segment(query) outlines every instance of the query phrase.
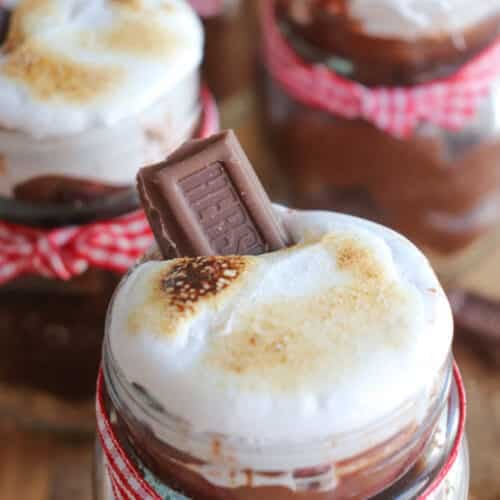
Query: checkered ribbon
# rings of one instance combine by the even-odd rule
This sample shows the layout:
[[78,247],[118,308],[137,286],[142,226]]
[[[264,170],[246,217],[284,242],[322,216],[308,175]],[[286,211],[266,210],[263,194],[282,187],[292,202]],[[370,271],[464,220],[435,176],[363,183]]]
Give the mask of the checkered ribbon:
[[[145,216],[141,210],[106,221],[102,221],[86,225],[65,227],[47,230],[0,221],[0,285],[23,275],[32,274],[63,280],[68,280],[83,273],[91,266],[121,273],[126,271],[144,252],[153,243],[153,237]],[[200,126],[197,132],[197,137],[206,137],[217,131],[219,126],[218,111],[213,97],[206,88],[202,88],[201,95],[203,110]]]
[[129,268],[152,243],[152,235],[142,210],[131,214],[111,220],[82,226],[68,227],[46,231],[0,221],[0,285],[23,274],[36,274],[62,280],[68,280],[86,271],[90,266],[122,272]]
[[[115,435],[108,415],[104,404],[103,391],[104,380],[102,372],[98,376],[96,404],[97,428],[98,437],[103,451],[106,469],[113,493],[116,500],[167,500],[153,490],[153,487],[146,481],[129,459]],[[183,497],[172,491],[172,498],[168,500],[181,500]]]
[[192,7],[197,12],[200,17],[206,18],[213,17],[219,15],[223,11],[225,4],[225,0],[189,0]]
[[500,76],[500,40],[498,40],[449,78],[437,80],[425,84],[408,87],[378,87],[370,88],[342,77],[322,64],[311,64],[301,59],[289,44],[281,32],[276,20],[274,0],[261,0],[264,58],[269,71],[273,77],[291,97],[308,106],[320,109],[345,118],[363,118],[383,130],[399,138],[409,136],[420,122],[429,122],[448,130],[458,130],[464,127],[476,113],[480,105]]
[[[101,370],[98,378],[96,404],[97,428],[98,435],[105,459],[105,465],[114,495],[116,500],[189,500],[182,495],[168,489],[160,495],[152,487],[129,459],[116,437],[104,404],[103,392],[104,378]],[[446,486],[446,480],[456,462],[464,439],[465,427],[466,403],[464,385],[456,363],[453,368],[453,374],[458,389],[459,403],[459,424],[456,437],[450,454],[440,473],[424,493],[418,497],[418,500],[430,500]]]
[[417,500],[437,500],[446,497],[446,482],[448,477],[452,474],[454,465],[456,464],[462,447],[464,443],[465,435],[465,427],[467,408],[467,403],[464,383],[456,362],[453,366],[453,373],[458,393],[459,416],[457,434],[453,446],[446,462],[437,476],[427,489]]

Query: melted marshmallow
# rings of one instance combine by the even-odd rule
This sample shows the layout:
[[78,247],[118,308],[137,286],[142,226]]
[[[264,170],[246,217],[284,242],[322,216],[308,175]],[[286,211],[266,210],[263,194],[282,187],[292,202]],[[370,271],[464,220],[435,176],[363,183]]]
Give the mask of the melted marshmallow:
[[449,33],[461,32],[485,20],[490,16],[500,15],[500,0],[350,0],[348,6],[351,15],[361,22],[364,30],[368,33],[382,37],[412,39]]
[[26,132],[36,137],[72,134],[100,126],[111,126],[124,119],[144,111],[174,88],[199,66],[202,55],[203,36],[200,21],[184,0],[20,0],[14,11],[7,40],[0,55],[0,127]]
[[447,299],[425,257],[406,239],[383,227],[348,216],[324,212],[279,211],[297,246],[257,257],[217,257],[141,263],[123,282],[112,305],[108,335],[112,354],[128,382],[139,384],[170,414],[192,426],[197,431],[236,436],[253,443],[302,443],[365,427],[395,411],[403,403],[421,393],[429,394],[449,353],[452,336],[452,318]]

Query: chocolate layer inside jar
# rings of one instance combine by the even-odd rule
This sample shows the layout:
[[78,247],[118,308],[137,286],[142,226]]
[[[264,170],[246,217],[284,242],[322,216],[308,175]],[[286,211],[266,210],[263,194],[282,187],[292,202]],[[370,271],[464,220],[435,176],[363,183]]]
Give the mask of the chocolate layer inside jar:
[[298,51],[318,62],[331,61],[337,58],[337,69],[345,68],[344,76],[367,85],[412,85],[449,76],[491,43],[500,34],[500,14],[492,15],[475,25],[458,32],[425,36],[417,40],[405,40],[392,37],[380,37],[367,33],[359,20],[353,17],[350,11],[349,0],[314,0],[310,1],[294,0],[277,0],[277,11],[279,18],[285,22],[291,38],[291,42]]
[[[335,489],[325,489],[324,477],[330,477],[330,464],[284,473],[233,469],[226,463],[218,472],[214,471],[213,463],[209,465],[170,446],[158,438],[148,426],[138,420],[126,409],[122,407],[118,411],[105,389],[104,393],[107,412],[111,417],[112,427],[127,455],[146,479],[155,478],[155,483],[160,483],[190,498],[198,500],[208,500],[230,498],[236,500],[249,500],[266,498],[280,500],[293,500],[300,498],[306,500],[329,500],[364,497],[376,495],[377,500],[393,500],[395,494],[402,494],[415,488],[420,489],[434,476],[444,461],[452,441],[438,450],[430,464],[430,456],[436,452],[430,438],[437,421],[435,419],[416,447],[409,453],[417,429],[411,426],[401,431],[388,440],[357,456],[335,463],[336,479]],[[214,438],[211,444],[215,463],[222,458],[221,440]],[[214,481],[204,477],[203,472],[213,474]],[[390,457],[388,466],[376,467]],[[386,493],[382,491],[387,489],[387,485],[395,485]],[[446,419],[447,411],[439,417]],[[457,422],[450,422],[454,429]],[[224,480],[228,481],[229,485],[223,485]],[[405,450],[398,454],[396,450]],[[372,472],[377,467],[377,474]],[[292,481],[296,486],[290,487]]]
[[93,269],[72,280],[70,284],[60,284],[52,280],[36,277],[18,279],[0,289],[0,382],[11,386],[33,388],[69,401],[90,399],[95,391],[95,379],[100,360],[102,338],[107,304],[119,280],[119,276],[111,272]]
[[[107,305],[120,279],[120,274],[96,268],[90,268],[81,275],[65,281],[36,276],[21,276],[0,286],[0,384],[16,387],[41,390],[45,394],[51,394],[63,400],[74,401],[91,399],[95,391],[95,380],[101,356],[101,349]],[[25,205],[10,201],[0,204],[3,220],[24,225],[35,223],[37,227],[54,228],[104,219],[121,214],[138,205],[137,197],[133,192],[125,196],[90,205],[90,212],[75,209],[63,211],[56,205],[42,208],[39,214],[31,204]]]
[[14,189],[14,195],[17,200],[38,203],[63,204],[74,204],[72,205],[85,204],[100,199],[106,196],[125,192],[130,189],[130,186],[111,186],[83,179],[65,177],[61,176],[44,176],[35,178],[18,185]]

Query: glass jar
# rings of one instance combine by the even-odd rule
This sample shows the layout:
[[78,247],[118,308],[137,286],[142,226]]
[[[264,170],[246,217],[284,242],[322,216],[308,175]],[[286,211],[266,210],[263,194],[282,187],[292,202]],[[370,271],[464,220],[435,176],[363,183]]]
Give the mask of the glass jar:
[[[425,250],[447,288],[466,292],[465,300],[454,300],[454,306],[469,300],[500,303],[500,269],[497,264],[500,232],[500,100],[499,72],[490,72],[484,94],[474,102],[470,117],[458,126],[446,126],[441,122],[454,119],[457,103],[467,107],[471,102],[450,99],[446,117],[439,122],[429,118],[418,119],[406,130],[396,133],[389,129],[390,110],[369,109],[368,98],[358,110],[353,110],[353,92],[377,98],[377,106],[383,106],[388,91],[400,92],[400,106],[412,107],[410,92],[413,97],[428,84],[436,83],[434,102],[443,103],[446,86],[488,53],[490,68],[497,66],[492,58],[500,28],[499,2],[491,2],[482,8],[491,14],[463,26],[451,23],[453,31],[440,31],[438,35],[419,37],[420,31],[439,9],[446,9],[449,3],[436,5],[430,15],[425,4],[409,8],[407,13],[395,12],[403,5],[381,1],[371,11],[369,2],[323,2],[319,0],[274,0],[261,3],[267,66],[264,91],[266,116],[279,162],[292,181],[296,204],[307,207],[335,209],[379,221],[404,233]],[[471,14],[470,5],[461,4],[441,13],[457,23]],[[336,92],[343,92],[350,89],[337,112],[318,103],[319,93],[338,103]],[[284,82],[276,69],[276,61],[295,73],[293,82]],[[469,89],[478,84],[484,74],[477,68],[468,72]],[[277,54],[268,48],[275,40],[275,36],[291,53]],[[318,77],[317,86],[308,87],[303,71],[306,67]],[[329,78],[339,78],[343,81],[336,89],[321,87]],[[411,19],[412,9],[421,15],[414,26]],[[441,17],[436,21],[447,27],[447,17]],[[488,329],[488,324],[479,322],[478,329]],[[463,325],[461,314],[456,314],[459,326]],[[407,34],[394,33],[395,26]],[[402,111],[395,118],[405,117]]]
[[[14,276],[0,285],[0,418],[12,419],[15,423],[32,428],[62,432],[93,433],[95,426],[94,396],[96,377],[100,360],[106,308],[121,275],[128,266],[118,261],[115,266],[91,267],[64,280],[41,276],[39,272]],[[35,175],[38,160],[42,171],[51,158],[71,160],[72,165],[85,165],[85,160],[99,147],[105,157],[100,168],[112,161],[126,166],[128,157],[140,153],[134,147],[151,139],[151,148],[143,149],[147,162],[159,161],[179,142],[193,136],[206,136],[216,131],[218,127],[215,103],[206,89],[199,91],[197,70],[192,79],[189,92],[184,90],[190,101],[176,107],[183,112],[176,117],[190,126],[177,127],[175,140],[168,136],[168,128],[161,136],[144,131],[139,138],[135,126],[129,129],[87,136],[81,141],[75,137],[65,140],[38,142],[36,154],[23,155],[22,138],[8,139],[9,132],[0,132],[0,151],[6,152],[18,175],[23,165],[36,168],[28,171],[34,176],[22,187],[13,189],[15,198],[0,197],[0,222],[38,231],[65,228],[85,227],[132,213],[140,207],[137,193],[130,186],[136,173],[130,172],[130,182],[118,188],[110,188],[104,184],[80,182],[42,178]],[[148,229],[144,229],[141,246],[152,240]],[[108,135],[124,146],[111,151],[113,144],[107,141]],[[138,224],[147,226],[144,216],[139,216]],[[8,267],[2,259],[0,274]],[[9,257],[7,248],[0,258]],[[111,146],[106,153],[106,143]]]
[[[469,460],[464,432],[465,404],[463,388],[459,374],[450,357],[436,376],[434,388],[429,395],[418,394],[395,412],[372,426],[347,435],[330,436],[323,441],[294,447],[283,445],[269,449],[233,439],[227,435],[198,434],[152,399],[140,386],[133,386],[126,381],[114,359],[109,338],[104,341],[103,368],[98,385],[98,428],[101,439],[97,442],[94,475],[94,500],[109,500],[127,498],[126,493],[114,492],[106,456],[116,463],[121,475],[121,486],[135,488],[144,482],[158,498],[251,500],[256,499],[290,500],[296,498],[321,500],[357,498],[396,499],[466,500],[468,495]],[[418,424],[414,421],[416,404],[425,412]]]

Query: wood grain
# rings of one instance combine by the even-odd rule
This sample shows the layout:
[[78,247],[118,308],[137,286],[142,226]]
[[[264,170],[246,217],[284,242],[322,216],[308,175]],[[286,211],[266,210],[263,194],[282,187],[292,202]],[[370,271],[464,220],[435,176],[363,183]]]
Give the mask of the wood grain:
[[2,426],[0,430],[0,438],[2,445],[0,452],[0,499],[5,500],[91,500],[91,483],[90,476],[93,447],[91,441],[77,442],[66,441],[56,437],[47,435],[22,432],[10,427]]

